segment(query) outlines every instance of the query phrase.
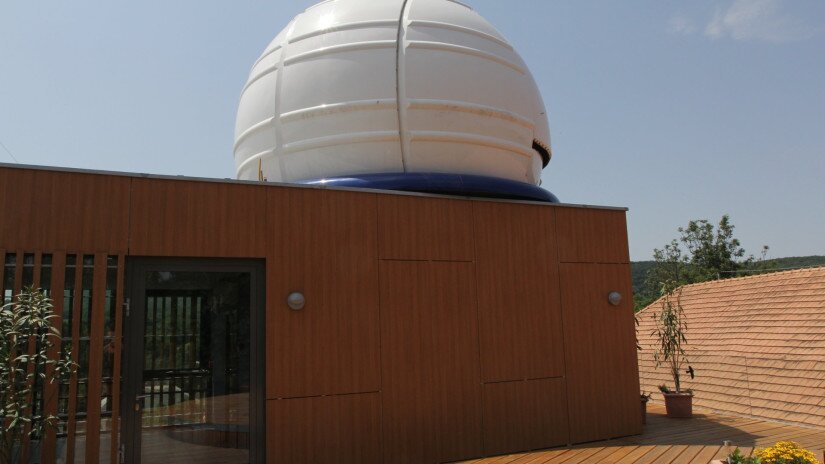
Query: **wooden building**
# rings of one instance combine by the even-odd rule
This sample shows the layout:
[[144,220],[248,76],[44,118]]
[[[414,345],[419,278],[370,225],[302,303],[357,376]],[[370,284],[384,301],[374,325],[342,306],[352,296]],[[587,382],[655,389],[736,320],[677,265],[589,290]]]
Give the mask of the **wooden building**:
[[[81,368],[66,384],[41,386],[33,399],[39,408],[61,414],[66,424],[25,448],[44,462],[117,462],[121,452],[126,462],[234,462],[437,463],[640,434],[639,394],[625,211],[619,209],[242,182],[73,171],[2,165],[0,171],[0,281],[6,302],[25,284],[47,289],[62,320],[62,336]],[[296,311],[286,303],[293,291],[304,295],[306,304]],[[607,300],[613,290],[625,296],[617,306]]]

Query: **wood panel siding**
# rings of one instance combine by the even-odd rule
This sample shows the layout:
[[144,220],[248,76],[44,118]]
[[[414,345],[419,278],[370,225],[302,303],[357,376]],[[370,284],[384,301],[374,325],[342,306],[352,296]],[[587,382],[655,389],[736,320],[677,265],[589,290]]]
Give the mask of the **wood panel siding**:
[[[638,380],[624,211],[520,203],[186,179],[51,171],[0,166],[0,257],[8,253],[9,265],[0,266],[0,283],[18,292],[24,280],[42,271],[23,267],[29,256],[39,263],[46,254],[53,258],[51,281],[57,310],[63,314],[63,342],[84,369],[65,384],[44,386],[44,409],[59,412],[65,421],[61,431],[46,434],[44,463],[117,460],[118,445],[133,433],[124,421],[125,438],[120,431],[122,316],[124,265],[133,257],[261,258],[266,260],[265,373],[264,397],[266,412],[266,458],[271,462],[443,462],[639,433]],[[290,292],[303,292],[307,305],[297,312],[285,303]],[[606,301],[609,291],[618,290],[626,297],[618,309]]]
[[600,209],[562,207],[556,209],[556,229],[560,262],[615,263],[629,263],[629,253],[625,211]]
[[542,379],[522,381],[493,383],[484,385],[483,389],[484,435],[484,450],[486,455],[495,455],[518,450],[532,450],[567,444],[569,440],[566,389],[564,379]]
[[384,463],[399,463],[446,462],[482,455],[481,393],[473,263],[392,261],[381,261],[380,266],[382,363],[383,383],[382,387]]
[[244,258],[264,256],[267,241],[266,232],[266,189],[260,186],[253,185],[206,182],[147,179],[136,178],[132,180],[130,226],[130,254],[141,256],[228,257]]
[[472,203],[468,201],[437,198],[427,198],[412,196],[390,195],[380,195],[378,199],[379,243],[379,254],[382,259],[465,261],[473,261]]
[[[567,392],[570,415],[570,438],[573,443],[637,434],[641,432],[641,421],[639,413],[639,383],[636,353],[630,271],[628,266],[613,264],[560,264],[560,273],[567,373]],[[618,307],[607,302],[610,291],[619,291],[624,297]]]
[[0,169],[0,209],[4,218],[0,221],[0,244],[9,249],[42,250],[79,250],[109,252],[126,252],[128,231],[129,191],[130,179],[125,177],[19,169]]
[[[278,218],[271,223],[269,232],[273,250],[268,261],[269,297],[267,308],[267,398],[278,398],[376,391],[380,390],[378,283],[375,195],[369,194],[303,189],[272,189],[269,194],[270,216]],[[291,310],[286,303],[288,293],[300,291],[306,296],[306,307],[299,311]]]
[[554,209],[543,206],[479,202],[474,205],[474,222],[476,238],[479,319],[482,361],[482,377],[485,382],[560,377],[564,375],[563,336],[559,293],[557,255],[554,231]]
[[329,463],[352,464],[368,464],[381,462],[380,418],[381,410],[379,393],[272,400],[267,400],[267,462],[280,464]]

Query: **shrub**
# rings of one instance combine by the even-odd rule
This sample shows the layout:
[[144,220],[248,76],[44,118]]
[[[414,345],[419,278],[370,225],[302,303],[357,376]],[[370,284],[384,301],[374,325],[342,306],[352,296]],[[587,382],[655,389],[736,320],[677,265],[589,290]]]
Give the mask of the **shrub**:
[[756,457],[760,458],[762,464],[820,464],[812,452],[801,447],[798,443],[790,441],[781,441],[771,447],[759,450],[754,453]]
[[68,352],[55,355],[53,349],[60,346],[60,333],[56,326],[59,322],[52,322],[58,317],[53,314],[51,301],[42,290],[29,287],[25,289],[9,303],[0,307],[0,417],[4,421],[0,425],[0,462],[7,463],[16,460],[14,455],[25,435],[35,438],[40,437],[44,429],[57,426],[58,416],[43,413],[42,408],[35,408],[31,401],[36,375],[44,382],[55,382],[69,377],[76,368]]
[[797,443],[789,441],[782,441],[775,444],[774,446],[756,451],[752,457],[745,457],[738,448],[726,458],[729,464],[821,464],[816,458],[812,452],[803,448]]

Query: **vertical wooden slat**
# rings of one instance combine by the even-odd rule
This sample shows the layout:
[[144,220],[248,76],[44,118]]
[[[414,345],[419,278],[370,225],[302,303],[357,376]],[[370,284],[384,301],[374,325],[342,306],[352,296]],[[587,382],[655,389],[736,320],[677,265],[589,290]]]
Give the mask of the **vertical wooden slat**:
[[[156,368],[167,369],[170,367],[168,360],[167,350],[165,348],[167,337],[167,314],[171,305],[171,297],[161,297],[161,317],[160,322],[155,321],[156,324],[160,323],[160,330],[161,334],[160,339],[161,352],[160,365]],[[158,386],[158,393],[157,398],[158,402],[157,407],[162,409],[164,394],[164,384],[163,380],[153,381],[151,394],[154,399],[155,395],[154,387],[156,382]],[[156,417],[152,417],[152,425],[160,425],[157,421]],[[153,411],[152,416],[155,416],[156,412]],[[156,352],[151,354],[155,356]]]
[[[11,299],[12,302],[14,302],[16,296],[21,292],[22,288],[22,284],[24,265],[23,261],[24,259],[24,252],[18,250],[16,253],[16,260],[15,264],[13,288]],[[23,442],[24,447],[28,445],[28,440],[24,439]]]
[[86,418],[86,463],[95,464],[99,462],[101,405],[100,403],[102,383],[103,340],[104,336],[106,282],[108,261],[105,253],[95,253],[93,289],[90,313],[91,324],[89,350],[89,365],[87,385]]
[[[73,361],[78,363],[79,355],[80,325],[83,294],[83,253],[77,253],[75,261],[75,294],[73,304],[73,308],[71,325],[72,331],[72,345],[71,352]],[[66,463],[74,463],[75,439],[77,427],[76,418],[77,404],[78,376],[76,372],[70,379],[69,390],[67,430],[67,446]]]
[[14,301],[14,297],[21,292],[22,288],[23,268],[24,268],[23,264],[24,254],[22,251],[16,251],[16,262],[15,273],[12,296],[12,301]]
[[119,255],[118,258],[115,311],[115,331],[113,341],[113,351],[112,394],[111,400],[112,404],[111,429],[111,436],[110,463],[118,463],[117,456],[119,445],[120,416],[121,370],[122,338],[122,313],[124,297],[124,279],[125,259],[125,255]]
[[1,306],[4,302],[3,300],[4,296],[1,292],[4,292],[4,287],[5,265],[6,250],[0,247],[0,304]]
[[[33,392],[36,381],[34,377],[35,373],[35,363],[29,363],[27,367],[27,373],[28,379],[27,383],[29,390],[27,397],[27,402],[33,414],[36,406],[33,401]],[[34,265],[31,286],[36,289],[40,289],[40,282],[42,254],[41,250],[34,253]],[[30,458],[30,441],[31,423],[27,423],[24,427],[24,431],[22,447],[22,462],[29,462]],[[36,344],[34,337],[29,337],[28,346],[28,354],[30,357],[35,354]],[[20,263],[21,267],[25,267],[25,262]]]
[[40,288],[40,281],[42,266],[42,251],[38,251],[34,253],[34,264],[33,279],[32,284],[34,288]]
[[[64,301],[65,269],[65,253],[58,252],[52,254],[52,281],[51,285],[55,319],[58,329],[62,329]],[[43,406],[45,415],[57,415],[58,409],[59,382],[51,382],[47,380],[44,384]],[[41,464],[53,464],[56,460],[56,430],[50,427],[46,429],[41,450]],[[56,359],[60,354],[61,342],[59,338],[48,352],[49,359]],[[52,377],[54,370],[54,365],[48,365],[46,371],[47,379]]]
[[[178,327],[179,308],[178,308],[180,297],[174,296],[171,303],[171,319],[170,323],[171,327],[170,346],[170,359],[167,368],[174,371],[180,367],[177,364],[178,353],[177,352],[177,344],[176,342],[179,328]],[[168,378],[169,384],[169,397],[167,404],[171,406],[171,410],[175,409],[176,405],[174,393],[176,390],[176,379],[174,375]]]
[[4,293],[5,289],[4,287],[5,269],[5,265],[6,251],[4,248],[0,248],[0,307],[5,303],[4,298]]

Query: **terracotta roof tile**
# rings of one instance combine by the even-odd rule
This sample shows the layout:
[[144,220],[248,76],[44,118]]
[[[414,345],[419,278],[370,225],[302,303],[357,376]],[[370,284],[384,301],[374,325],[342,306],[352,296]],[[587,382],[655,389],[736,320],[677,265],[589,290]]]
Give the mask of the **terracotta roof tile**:
[[[710,409],[816,426],[825,426],[825,267],[705,282],[682,287],[681,299],[687,321],[688,357],[696,372],[696,379],[683,379],[685,387],[694,389],[696,404]],[[639,313],[639,366],[641,386],[644,391],[655,391],[658,385],[665,383],[672,386],[672,381],[664,368],[656,368],[652,354],[655,347],[653,314],[659,310],[661,302],[657,301]]]

